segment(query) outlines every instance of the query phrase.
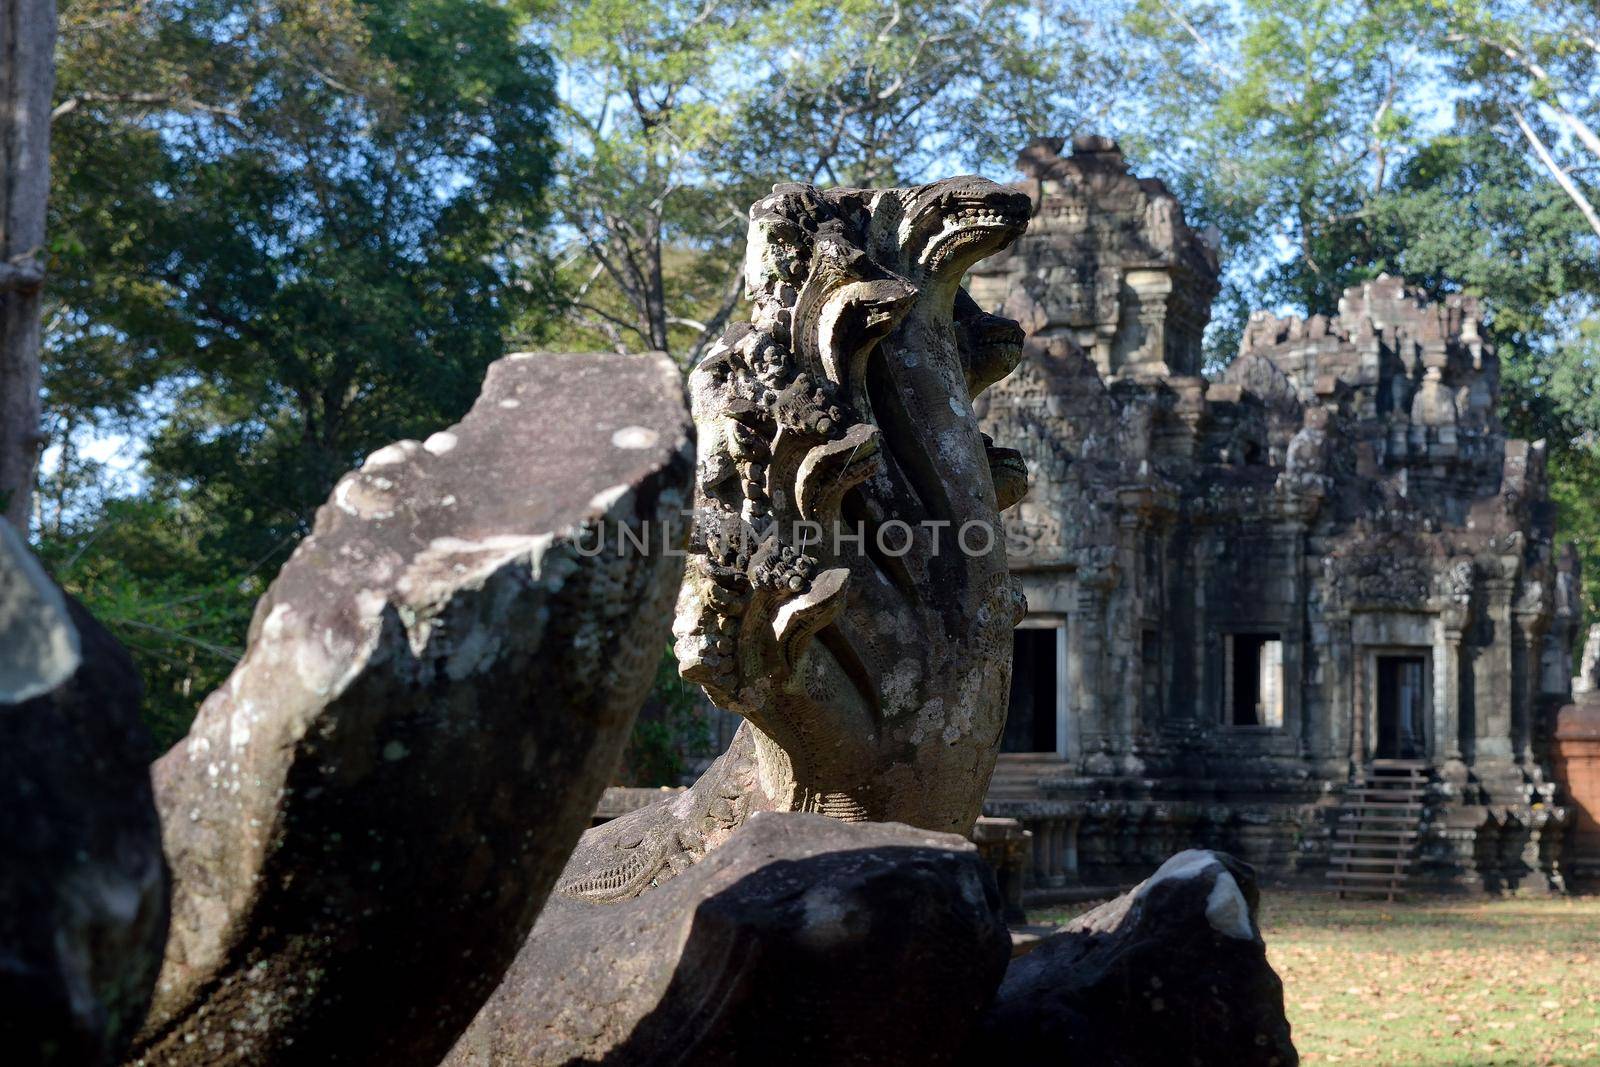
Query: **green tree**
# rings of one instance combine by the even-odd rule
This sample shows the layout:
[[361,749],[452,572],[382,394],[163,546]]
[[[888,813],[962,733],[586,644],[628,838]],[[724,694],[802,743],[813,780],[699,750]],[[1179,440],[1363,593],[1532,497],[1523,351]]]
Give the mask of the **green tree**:
[[[308,526],[337,477],[368,451],[395,438],[422,436],[464,414],[512,324],[537,325],[548,285],[543,267],[515,242],[544,221],[553,95],[551,65],[509,10],[485,0],[157,0],[151,3],[77,0],[64,4],[51,226],[55,277],[46,350],[46,403],[60,432],[130,433],[143,445],[137,502],[73,497],[70,446],[59,464],[53,557],[137,652],[166,719],[184,719],[215,673],[210,667],[176,679],[169,668],[195,651],[237,650],[250,601]],[[173,603],[189,604],[210,629],[199,638],[139,629],[141,614]]]
[[1594,390],[1600,259],[1590,202],[1599,158],[1586,155],[1599,104],[1592,6],[1564,0],[1314,0],[1244,0],[1236,5],[1135,0],[1128,12],[1130,68],[1141,70],[1145,127],[1130,138],[1162,174],[1174,174],[1196,216],[1222,230],[1231,260],[1209,352],[1217,363],[1231,358],[1244,317],[1252,307],[1332,314],[1343,288],[1388,270],[1439,296],[1467,289],[1483,297],[1502,363],[1502,413],[1515,433],[1549,441],[1553,495],[1562,506],[1559,534],[1585,540],[1590,604],[1600,592],[1600,549],[1591,502],[1600,488],[1600,408]]
[[721,331],[742,293],[738,269],[749,204],[780,180],[863,185],[925,180],[966,169],[1010,170],[1011,156],[1031,135],[1073,129],[1113,82],[1086,76],[1093,56],[1087,21],[1064,4],[1038,6],[1021,0],[852,0],[846,3],[722,4],[697,0],[604,1],[555,11],[546,24],[550,48],[563,62],[555,249],[567,284],[569,344],[669,351],[688,364]]
[[1245,0],[1237,4],[1135,0],[1125,18],[1132,34],[1124,63],[1138,75],[1144,122],[1127,136],[1132,151],[1163,177],[1171,176],[1193,218],[1219,231],[1230,267],[1209,348],[1217,363],[1232,357],[1246,316],[1256,308],[1292,307],[1311,313],[1332,313],[1344,288],[1372,276],[1378,248],[1373,225],[1375,205],[1392,184],[1395,168],[1418,139],[1418,125],[1435,100],[1417,44],[1417,20],[1404,6],[1363,0]]
[[640,712],[622,757],[614,784],[638,787],[655,787],[680,785],[693,759],[712,755],[705,699],[698,687],[684,681],[679,674],[676,657],[669,646],[663,653],[650,694]]
[[1595,207],[1592,189],[1595,169],[1600,165],[1600,12],[1590,0],[1416,0],[1435,28],[1433,38],[1442,54],[1453,62],[1454,81],[1468,90],[1479,107],[1501,117],[1506,135],[1532,154],[1542,171],[1580,211],[1591,231],[1600,237],[1600,211]]

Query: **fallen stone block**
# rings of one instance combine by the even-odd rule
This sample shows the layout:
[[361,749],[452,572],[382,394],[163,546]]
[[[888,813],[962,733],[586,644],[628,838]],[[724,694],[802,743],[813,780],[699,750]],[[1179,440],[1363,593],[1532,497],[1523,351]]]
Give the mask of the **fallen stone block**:
[[1269,964],[1256,919],[1258,894],[1252,869],[1232,857],[1211,851],[1188,850],[1171,857],[1156,873],[1128,893],[1089,912],[1011,963],[997,995],[970,1043],[963,1063],[1063,1063],[1118,1067],[1290,1067],[1298,1062],[1284,1010],[1282,983]]
[[168,923],[167,878],[148,767],[151,742],[140,718],[141,682],[127,651],[80,606],[55,587],[4,520],[0,520],[0,1048],[7,1063],[87,1067],[116,1062],[142,1019],[155,985]]
[[153,1008],[136,1050],[147,1064],[437,1064],[516,954],[612,772],[663,650],[681,573],[694,444],[678,370],[663,356],[518,354],[494,363],[472,412],[446,432],[381,448],[341,481],[256,611],[245,656],[226,684],[206,701],[189,736],[155,765],[156,790],[175,879],[172,935]]
[[[892,824],[851,824],[809,813],[756,812],[721,845],[681,871],[665,868],[644,893],[602,904],[564,894],[554,896],[504,981],[445,1062],[448,1067],[585,1063],[732,1065],[933,1065],[950,1063],[998,982],[1011,949],[993,876],[970,843],[958,837]],[[635,820],[652,814],[647,809],[588,831],[639,845]]]

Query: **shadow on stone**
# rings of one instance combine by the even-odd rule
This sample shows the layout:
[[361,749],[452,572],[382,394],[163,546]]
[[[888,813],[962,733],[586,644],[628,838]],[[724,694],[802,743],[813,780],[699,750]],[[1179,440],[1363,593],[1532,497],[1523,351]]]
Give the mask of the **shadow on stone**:
[[[154,778],[174,880],[172,932],[156,998],[135,1050],[147,1064],[184,1065],[438,1064],[516,954],[611,774],[659,659],[680,577],[694,442],[677,369],[665,356],[518,354],[494,363],[472,412],[446,432],[381,448],[342,480],[256,610],[246,654],[224,686],[208,698],[187,738],[156,763]],[[589,553],[582,545],[599,534],[615,545],[622,530],[646,547]]]
[[[950,1063],[1002,975],[1010,949],[995,881],[970,844],[961,839],[893,824],[848,824],[808,813],[756,813],[727,842],[694,866],[638,897],[609,904],[553,897],[519,959],[446,1062],[451,1065],[601,1063],[617,1065],[929,1065]],[[605,825],[589,833],[616,832]]]
[[1229,855],[1190,849],[1171,857],[1152,877],[1119,898],[1089,912],[1012,963],[962,1062],[973,1067],[993,1063],[1078,1063],[1106,1067],[1288,1067],[1299,1062],[1284,1012],[1282,983],[1269,964],[1256,920],[1258,894],[1252,869]]
[[142,685],[128,652],[76,602],[65,596],[48,580],[4,521],[0,520],[0,701],[0,1047],[7,1063],[87,1067],[112,1062],[122,1053],[151,1000],[168,926],[168,883],[148,768],[150,740],[139,715]]

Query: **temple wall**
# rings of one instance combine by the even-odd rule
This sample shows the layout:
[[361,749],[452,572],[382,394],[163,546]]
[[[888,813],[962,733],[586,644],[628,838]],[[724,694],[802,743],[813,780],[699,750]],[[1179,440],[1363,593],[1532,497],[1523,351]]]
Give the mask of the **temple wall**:
[[1034,891],[1140,877],[1176,847],[1225,847],[1281,876],[1314,877],[1325,866],[1332,819],[1346,781],[1375,756],[1425,760],[1432,780],[1425,870],[1437,883],[1505,888],[1559,884],[1560,803],[1549,765],[1549,723],[1564,694],[1576,608],[1574,557],[1555,558],[1541,444],[1508,439],[1495,416],[1499,367],[1472,297],[1436,301],[1386,276],[1347,291],[1334,317],[1252,317],[1238,356],[1216,381],[1200,377],[1201,339],[1217,288],[1217,259],[1161,182],[1133,177],[1114,142],[1089,137],[1065,157],[1056,143],[1035,143],[1020,159],[1037,218],[1027,235],[967,279],[974,299],[1022,322],[1030,334],[1021,368],[978,402],[985,432],[1025,455],[1031,482],[1008,539],[1036,624],[1059,627],[1065,710],[1054,751],[1002,755],[987,810],[1034,826]]

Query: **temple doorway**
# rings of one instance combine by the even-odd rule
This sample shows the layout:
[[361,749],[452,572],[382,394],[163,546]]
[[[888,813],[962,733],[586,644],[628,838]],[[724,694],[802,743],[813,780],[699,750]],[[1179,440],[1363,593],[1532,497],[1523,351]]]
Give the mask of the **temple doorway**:
[[1420,759],[1426,757],[1425,733],[1426,661],[1422,655],[1378,655],[1377,660],[1377,729],[1373,754],[1378,758],[1401,759]]
[[1014,753],[1059,753],[1061,749],[1060,722],[1064,689],[1064,630],[1060,625],[1025,626],[1014,631],[1014,653],[1011,689],[1007,717],[1002,740],[1002,751]]

